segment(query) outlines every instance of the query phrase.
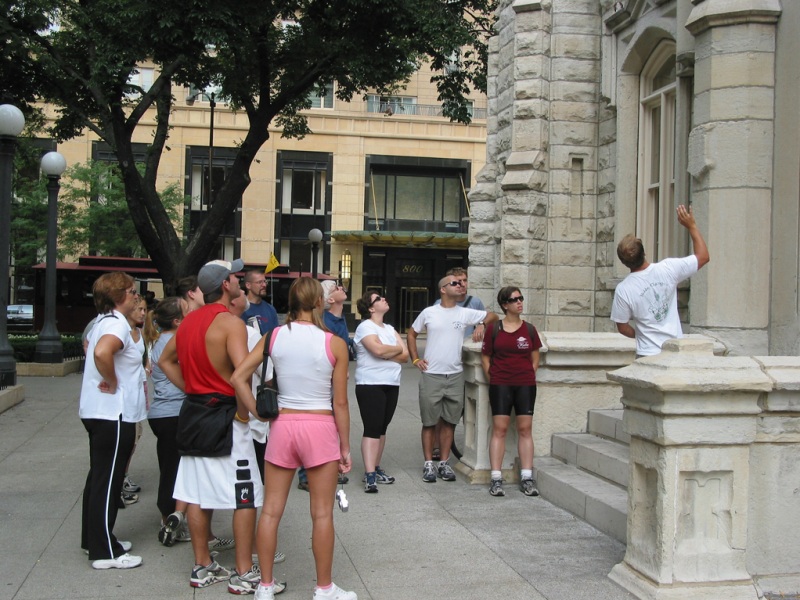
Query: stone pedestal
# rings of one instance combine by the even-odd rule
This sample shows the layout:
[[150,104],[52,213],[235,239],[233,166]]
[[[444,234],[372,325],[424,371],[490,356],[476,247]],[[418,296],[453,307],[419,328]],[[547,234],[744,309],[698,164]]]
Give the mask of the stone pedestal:
[[758,596],[753,578],[747,569],[748,499],[752,484],[750,449],[757,436],[757,416],[761,411],[759,401],[773,384],[753,358],[714,357],[712,343],[696,339],[666,341],[661,354],[638,360],[630,366],[608,374],[611,380],[622,384],[626,432],[630,434],[630,474],[626,556],[611,572],[610,578],[642,599],[677,600],[701,599],[755,600]]

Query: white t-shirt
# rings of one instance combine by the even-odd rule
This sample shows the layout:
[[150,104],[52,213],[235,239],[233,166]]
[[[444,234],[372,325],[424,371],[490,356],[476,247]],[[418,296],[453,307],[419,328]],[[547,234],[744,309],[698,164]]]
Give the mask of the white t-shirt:
[[[143,382],[145,378],[141,352],[132,338],[128,321],[122,314],[115,310],[110,313],[100,316],[88,335],[88,344],[81,390],[79,416],[83,419],[100,419],[117,421],[121,415],[123,421],[131,423],[142,421],[147,417],[145,395]],[[94,349],[98,341],[105,335],[113,335],[123,343],[123,348],[114,355],[114,363],[118,384],[116,392],[111,394],[101,392],[97,387],[103,379],[96,367],[94,359]]]
[[388,324],[379,325],[370,319],[364,319],[357,328],[354,337],[357,358],[355,374],[355,385],[387,385],[400,386],[402,365],[394,361],[376,357],[363,344],[364,338],[375,334],[383,345],[397,346],[397,340],[394,328]]
[[427,329],[427,339],[424,357],[428,365],[426,373],[437,374],[453,374],[463,372],[461,353],[461,349],[464,338],[464,328],[471,325],[475,325],[485,320],[487,312],[457,306],[450,308],[445,308],[440,305],[435,305],[427,308],[422,311],[412,325],[413,330],[420,334]]
[[698,271],[698,263],[696,255],[690,255],[684,258],[669,258],[649,265],[646,269],[629,274],[616,288],[611,313],[611,320],[617,323],[630,323],[636,330],[636,351],[638,355],[648,356],[660,353],[662,345],[667,339],[683,337],[677,305],[677,285]]

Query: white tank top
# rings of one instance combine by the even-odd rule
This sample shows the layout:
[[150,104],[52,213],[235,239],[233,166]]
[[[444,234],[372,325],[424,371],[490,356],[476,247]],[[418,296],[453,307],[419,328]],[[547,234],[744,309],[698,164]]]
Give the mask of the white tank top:
[[277,378],[279,391],[278,400],[279,408],[287,408],[301,410],[332,410],[332,376],[335,360],[330,348],[331,332],[325,332],[312,324],[301,322],[293,322],[291,326],[285,325],[274,329],[272,333],[270,355]]

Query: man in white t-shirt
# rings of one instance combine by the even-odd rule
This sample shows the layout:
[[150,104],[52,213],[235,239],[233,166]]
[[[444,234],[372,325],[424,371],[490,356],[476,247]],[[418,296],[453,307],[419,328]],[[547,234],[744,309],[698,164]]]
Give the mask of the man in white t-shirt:
[[[462,285],[457,276],[447,275],[439,281],[441,303],[424,309],[414,322],[408,332],[408,346],[412,363],[422,371],[419,386],[419,400],[422,423],[422,444],[425,461],[422,481],[435,483],[437,476],[446,481],[455,481],[455,475],[448,461],[455,426],[462,415],[464,403],[464,382],[461,352],[465,327],[490,323],[499,319],[495,313],[461,307],[456,304],[462,295]],[[435,425],[440,422],[440,443],[441,457],[438,468],[434,467],[432,455],[435,441]],[[424,331],[428,331],[424,358],[420,358],[417,347],[417,336]]]
[[617,246],[617,253],[621,262],[632,271],[616,288],[610,319],[616,322],[619,333],[636,340],[636,357],[660,354],[662,345],[667,339],[683,337],[677,303],[677,287],[680,282],[688,278],[709,262],[710,258],[706,244],[698,228],[692,211],[680,204],[677,208],[678,222],[687,229],[692,240],[694,254],[681,259],[668,258],[655,263],[647,262],[641,240],[629,234]]

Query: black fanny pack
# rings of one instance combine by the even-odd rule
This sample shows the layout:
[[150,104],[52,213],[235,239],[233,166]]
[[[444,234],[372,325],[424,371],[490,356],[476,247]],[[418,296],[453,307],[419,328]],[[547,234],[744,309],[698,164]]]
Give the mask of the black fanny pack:
[[217,457],[231,455],[233,443],[233,429],[232,425],[237,408],[235,397],[213,394],[204,395],[187,395],[181,407],[178,419],[178,425],[176,437],[179,453],[186,456]]

